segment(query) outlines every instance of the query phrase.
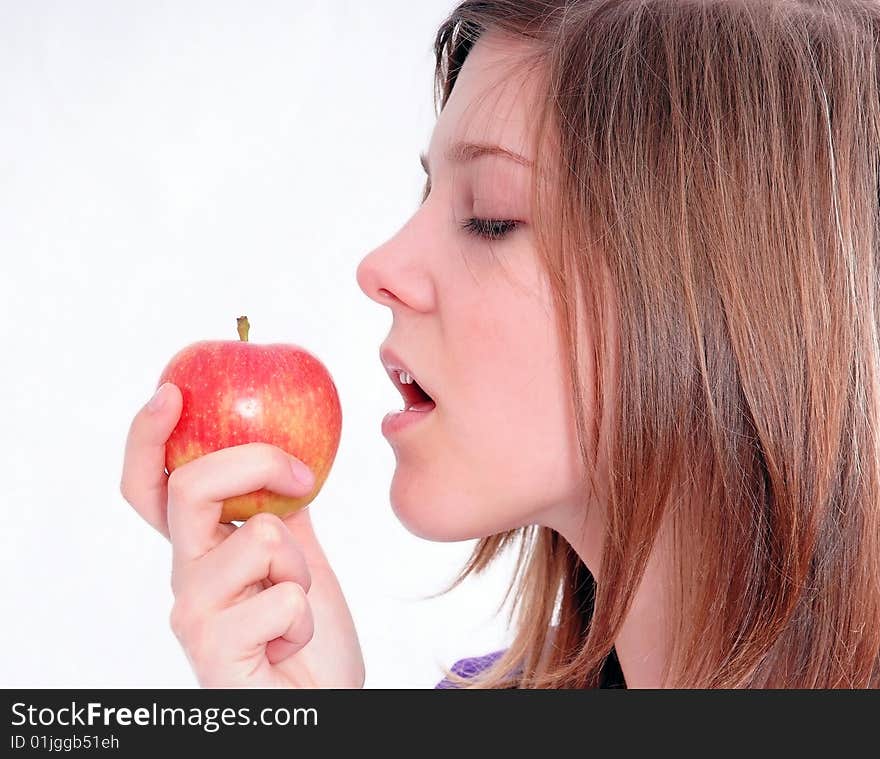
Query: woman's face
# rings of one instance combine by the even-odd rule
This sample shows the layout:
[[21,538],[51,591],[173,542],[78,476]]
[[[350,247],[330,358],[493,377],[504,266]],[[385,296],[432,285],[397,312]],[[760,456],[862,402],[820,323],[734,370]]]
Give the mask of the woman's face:
[[[362,259],[357,272],[358,285],[371,299],[392,310],[392,327],[383,348],[392,350],[437,404],[406,427],[386,434],[397,460],[389,498],[395,514],[412,533],[428,539],[446,541],[483,537],[527,524],[558,524],[560,510],[571,509],[580,472],[567,376],[564,372],[549,288],[535,254],[529,201],[532,168],[499,155],[453,158],[449,149],[458,143],[497,144],[534,162],[529,128],[534,80],[511,65],[523,55],[516,45],[489,34],[480,38],[465,61],[450,98],[437,120],[426,157],[431,189],[426,199],[396,235]],[[496,240],[488,240],[461,227],[473,219],[517,221],[517,226]],[[497,223],[491,233],[506,232]]]

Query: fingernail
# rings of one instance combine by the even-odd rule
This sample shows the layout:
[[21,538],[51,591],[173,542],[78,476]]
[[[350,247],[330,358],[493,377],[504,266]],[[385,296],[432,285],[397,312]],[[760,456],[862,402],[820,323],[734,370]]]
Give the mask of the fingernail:
[[315,477],[309,468],[302,462],[297,459],[291,458],[290,463],[292,472],[295,478],[306,487],[310,488],[314,485]]
[[147,407],[150,412],[157,412],[164,406],[166,399],[164,392],[163,392],[168,383],[163,383],[156,391],[155,393],[147,404]]

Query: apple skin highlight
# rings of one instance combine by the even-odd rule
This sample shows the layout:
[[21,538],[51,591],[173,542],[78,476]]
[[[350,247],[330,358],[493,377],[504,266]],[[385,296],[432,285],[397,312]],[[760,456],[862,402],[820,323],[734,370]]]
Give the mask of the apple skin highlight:
[[306,506],[317,496],[331,469],[341,437],[341,408],[336,387],[326,367],[313,355],[301,347],[288,343],[256,344],[247,341],[248,325],[246,317],[239,317],[239,341],[200,341],[185,347],[172,357],[161,374],[158,385],[171,381],[181,389],[183,402],[181,416],[166,444],[166,468],[169,474],[182,465],[212,451],[253,442],[262,442],[275,445],[304,462],[315,474],[315,485],[305,497],[281,496],[262,487],[259,491],[224,500],[220,522],[245,520],[256,513],[267,512],[283,516]]

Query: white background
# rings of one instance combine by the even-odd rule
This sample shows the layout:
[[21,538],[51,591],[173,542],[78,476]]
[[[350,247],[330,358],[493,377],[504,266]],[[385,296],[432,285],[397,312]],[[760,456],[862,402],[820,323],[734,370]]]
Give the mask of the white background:
[[165,362],[183,346],[201,339],[236,339],[235,316],[249,315],[252,342],[295,342],[319,356],[334,376],[343,409],[343,434],[333,471],[311,508],[315,527],[350,602],[365,654],[368,687],[432,687],[441,676],[439,666],[509,644],[506,608],[496,613],[513,563],[512,556],[440,599],[422,600],[449,583],[475,543],[430,543],[405,531],[387,501],[395,456],[380,432],[381,417],[402,403],[379,362],[377,350],[391,328],[391,312],[368,299],[357,286],[354,273],[361,258],[396,232],[416,208],[424,179],[418,159],[434,128],[432,44],[437,27],[455,3],[451,0],[212,2],[24,2],[0,0],[0,235],[2,319],[0,457],[2,461],[0,555],[4,584],[0,638],[0,687],[192,687],[197,683],[170,628],[170,547],[119,495],[124,442],[132,416],[150,396]]

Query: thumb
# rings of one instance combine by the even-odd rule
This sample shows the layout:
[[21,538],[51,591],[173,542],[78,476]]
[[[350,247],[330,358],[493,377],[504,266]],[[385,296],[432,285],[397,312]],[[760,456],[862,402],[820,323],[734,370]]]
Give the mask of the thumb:
[[168,533],[166,512],[167,504],[167,477],[165,473],[165,444],[178,421],[182,410],[182,395],[180,389],[172,383],[164,383],[158,389],[152,399],[138,411],[131,424],[126,441],[124,462],[120,489],[124,497],[145,520],[167,537]]

